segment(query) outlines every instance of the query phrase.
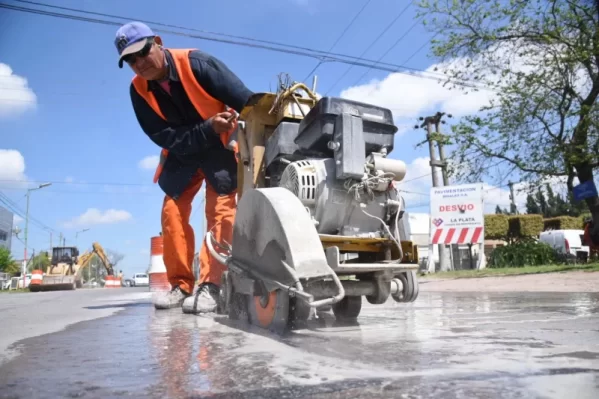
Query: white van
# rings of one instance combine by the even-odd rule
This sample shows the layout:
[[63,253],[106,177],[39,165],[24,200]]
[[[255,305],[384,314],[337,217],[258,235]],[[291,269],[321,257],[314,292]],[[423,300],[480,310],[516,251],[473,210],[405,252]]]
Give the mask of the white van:
[[575,257],[577,256],[577,251],[581,251],[587,253],[587,258],[590,251],[588,246],[582,246],[582,239],[584,234],[584,230],[549,230],[541,233],[540,236],[539,241],[550,245],[558,254]]
[[137,287],[138,286],[149,286],[149,278],[148,274],[144,273],[135,273],[133,279],[133,285]]

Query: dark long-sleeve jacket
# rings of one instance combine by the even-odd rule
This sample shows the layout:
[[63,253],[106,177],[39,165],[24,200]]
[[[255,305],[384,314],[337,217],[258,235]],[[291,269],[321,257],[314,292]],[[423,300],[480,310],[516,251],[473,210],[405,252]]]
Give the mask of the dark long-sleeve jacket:
[[[136,91],[135,87],[131,84],[130,93],[133,106],[137,119],[142,129],[151,140],[160,147],[168,150],[169,154],[158,183],[166,194],[176,199],[183,192],[198,169],[201,169],[208,183],[220,194],[228,194],[236,189],[237,167],[234,153],[225,148],[209,122],[205,121],[195,109],[184,90],[170,54],[166,48],[166,59],[169,66],[170,95],[155,81],[148,81],[147,89],[153,93],[166,121],[159,116]],[[208,94],[237,111],[241,112],[252,93],[236,75],[221,61],[199,50],[190,51],[189,57],[194,76]]]

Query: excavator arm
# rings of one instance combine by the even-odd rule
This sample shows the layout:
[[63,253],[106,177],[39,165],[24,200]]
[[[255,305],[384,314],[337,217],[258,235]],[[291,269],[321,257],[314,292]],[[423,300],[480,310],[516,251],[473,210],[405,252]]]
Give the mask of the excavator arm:
[[83,269],[89,266],[89,264],[94,255],[97,255],[103,264],[106,270],[108,275],[114,275],[114,271],[112,265],[109,260],[103,248],[99,243],[95,242],[92,246],[93,250],[91,252],[87,251],[79,257],[79,267],[77,271],[77,275],[81,275]]
[[100,244],[96,242],[97,243],[93,243],[93,251],[96,253],[103,263],[107,271],[107,274],[112,276],[114,273],[113,267],[108,258],[103,248]]

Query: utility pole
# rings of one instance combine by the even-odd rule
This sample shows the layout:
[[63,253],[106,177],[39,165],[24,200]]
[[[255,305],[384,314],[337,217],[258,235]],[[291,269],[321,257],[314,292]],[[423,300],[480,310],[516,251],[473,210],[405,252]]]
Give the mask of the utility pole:
[[512,206],[512,210],[517,214],[518,214],[517,206],[515,201],[514,188],[514,183],[510,181],[509,180],[508,184],[510,191],[510,198]]
[[[441,119],[445,114],[445,112],[437,112],[433,118],[435,126],[435,130],[437,135],[437,145],[439,153],[439,161],[442,172],[443,184],[445,186],[449,186],[448,167],[445,155],[444,148],[443,137],[441,133],[440,125],[441,123],[445,124],[445,121]],[[454,255],[455,244],[449,244],[449,254],[450,258],[449,262],[450,266],[449,270],[455,270]],[[447,116],[450,118],[453,116],[449,113]],[[459,254],[458,257],[459,260]]]
[[[442,170],[442,174],[443,178],[444,186],[448,186],[450,185],[448,176],[447,165],[444,149],[444,144],[439,140],[437,140],[437,144],[439,152],[439,158]],[[443,112],[437,112],[434,117],[435,128],[436,132],[439,137],[441,136],[440,123],[446,124],[444,123],[446,122],[440,119],[446,114]],[[453,116],[450,114],[446,115],[450,118]]]
[[26,195],[27,199],[26,212],[25,224],[24,237],[24,260],[22,269],[23,281],[23,288],[27,287],[26,286],[26,276],[27,258],[28,236],[28,226],[29,216],[30,194],[31,192],[51,185],[51,183],[40,184],[37,188],[28,189]]
[[[423,122],[420,126],[416,125],[416,128],[422,128],[426,127],[427,131],[426,140],[428,142],[430,157],[430,161],[429,163],[431,167],[432,177],[432,183],[433,187],[441,187],[436,171],[436,167],[443,167],[443,163],[436,160],[434,141],[432,135],[432,126],[437,123],[438,112],[436,116],[420,117]],[[449,255],[445,244],[438,244],[439,259],[440,265],[440,270],[445,271],[450,270],[449,265]],[[434,254],[432,245],[431,244],[429,259],[432,259],[433,271],[434,273]],[[444,183],[445,181],[445,175],[444,177]]]

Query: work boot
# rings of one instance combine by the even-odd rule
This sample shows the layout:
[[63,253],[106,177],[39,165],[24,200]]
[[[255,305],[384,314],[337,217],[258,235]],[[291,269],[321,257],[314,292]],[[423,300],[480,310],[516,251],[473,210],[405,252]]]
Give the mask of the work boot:
[[195,295],[187,297],[184,301],[182,307],[183,313],[190,314],[197,314],[215,312],[217,307],[217,303],[219,295],[219,287],[211,283],[204,283],[199,286]]
[[182,306],[182,304],[185,298],[189,297],[191,295],[182,290],[179,286],[175,286],[170,292],[166,293],[159,293],[162,295],[157,295],[154,301],[154,305],[156,309],[169,309],[178,307]]

